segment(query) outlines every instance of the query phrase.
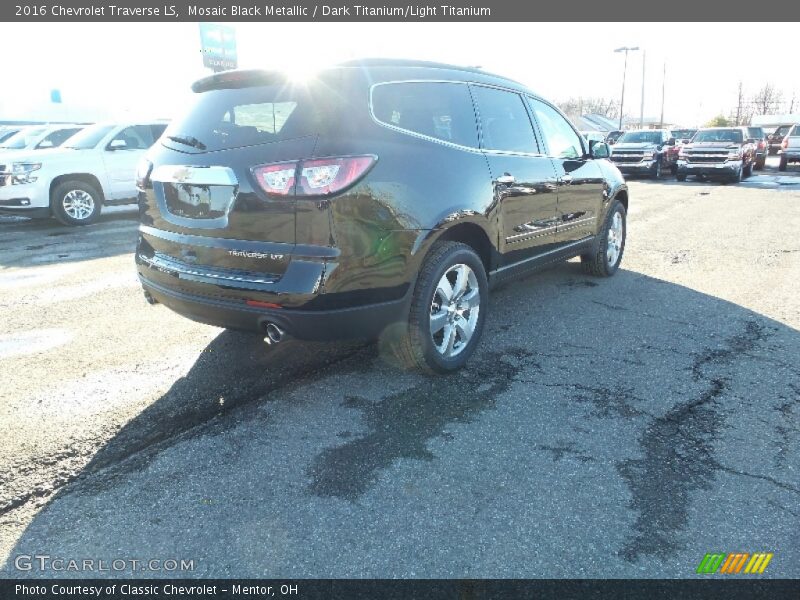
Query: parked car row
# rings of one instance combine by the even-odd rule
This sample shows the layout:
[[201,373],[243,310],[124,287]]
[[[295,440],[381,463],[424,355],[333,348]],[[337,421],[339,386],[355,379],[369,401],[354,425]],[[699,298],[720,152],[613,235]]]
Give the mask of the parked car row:
[[86,127],[65,125],[25,128],[7,139],[0,147],[0,213],[32,217],[55,217],[67,225],[85,225],[97,220],[103,206],[136,202],[135,176],[137,163],[146,150],[161,136],[168,123],[153,122],[100,123]]
[[716,179],[739,181],[751,175],[753,171],[764,168],[768,152],[768,137],[761,127],[709,127],[711,128],[671,130],[660,129],[625,132],[615,143],[610,158],[623,174],[647,176],[658,179],[668,170],[681,182],[692,176],[704,179]]
[[35,125],[22,127],[0,142],[0,155],[17,150],[38,150],[58,147],[69,138],[83,129],[86,125],[70,124],[56,124],[52,125]]

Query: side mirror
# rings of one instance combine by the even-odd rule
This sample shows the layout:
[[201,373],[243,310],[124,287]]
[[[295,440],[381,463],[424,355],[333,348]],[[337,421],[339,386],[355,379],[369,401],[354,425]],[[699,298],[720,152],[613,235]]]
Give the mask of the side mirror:
[[42,149],[53,148],[54,146],[53,142],[50,140],[44,140],[37,145],[37,149]]
[[610,156],[610,149],[608,145],[604,142],[595,142],[590,148],[590,153],[591,157],[596,159],[607,158]]
[[127,144],[125,140],[119,139],[114,139],[109,143],[108,149],[113,151],[116,150],[122,150],[127,148]]

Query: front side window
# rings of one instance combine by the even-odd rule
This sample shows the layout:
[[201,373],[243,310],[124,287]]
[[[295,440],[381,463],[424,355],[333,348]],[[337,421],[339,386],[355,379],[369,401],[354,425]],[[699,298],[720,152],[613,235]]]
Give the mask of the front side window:
[[153,140],[157,140],[161,137],[165,130],[167,126],[166,124],[154,124],[150,126]]
[[480,86],[473,86],[473,92],[480,118],[484,149],[499,151],[525,153],[538,153],[539,149],[530,119],[521,96],[516,93],[499,89]]
[[377,85],[373,88],[372,97],[373,116],[380,122],[423,135],[462,146],[478,147],[476,120],[468,87],[464,84],[441,82],[403,82]]
[[[551,156],[567,159],[576,159],[583,157],[583,146],[578,135],[565,118],[552,107],[534,98],[529,98],[536,119],[547,144]],[[618,142],[626,141],[626,133]]]
[[153,142],[151,130],[148,125],[137,125],[128,127],[124,129],[114,136],[109,145],[109,148],[115,141],[120,140],[125,142],[124,150],[133,150],[146,149],[151,146]]

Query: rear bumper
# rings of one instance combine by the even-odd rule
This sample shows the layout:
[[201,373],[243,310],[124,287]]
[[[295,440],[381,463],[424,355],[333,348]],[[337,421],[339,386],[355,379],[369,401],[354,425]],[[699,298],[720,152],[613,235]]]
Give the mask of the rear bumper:
[[220,327],[264,333],[267,324],[273,323],[279,326],[290,336],[304,340],[324,340],[376,338],[389,324],[406,322],[411,298],[411,287],[404,297],[391,301],[332,310],[301,310],[289,308],[265,308],[248,306],[245,302],[194,295],[168,288],[147,279],[140,273],[139,277],[143,287],[155,300],[181,315],[198,322]]

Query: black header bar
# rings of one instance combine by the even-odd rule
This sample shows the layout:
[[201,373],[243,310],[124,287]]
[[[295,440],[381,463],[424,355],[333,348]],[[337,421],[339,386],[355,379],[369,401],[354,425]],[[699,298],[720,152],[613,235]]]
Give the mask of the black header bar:
[[59,0],[35,1],[12,0],[0,2],[0,21],[55,22],[144,22],[162,21],[267,22],[379,22],[428,21],[451,22],[557,22],[635,22],[652,21],[711,22],[800,21],[800,3],[790,2],[775,5],[775,10],[767,10],[741,0],[671,0],[668,4],[638,0],[574,0],[567,2],[556,0],[436,0],[403,2],[396,0],[345,0],[341,1],[293,0],[278,3],[268,0],[211,1],[207,0],[102,0]]
[[704,579],[680,580],[348,580],[148,580],[144,579],[0,580],[0,597],[4,600],[94,600],[171,599],[246,600],[262,599],[311,600],[486,600],[493,599],[516,600],[679,600],[796,600],[800,595],[800,581],[711,577]]

